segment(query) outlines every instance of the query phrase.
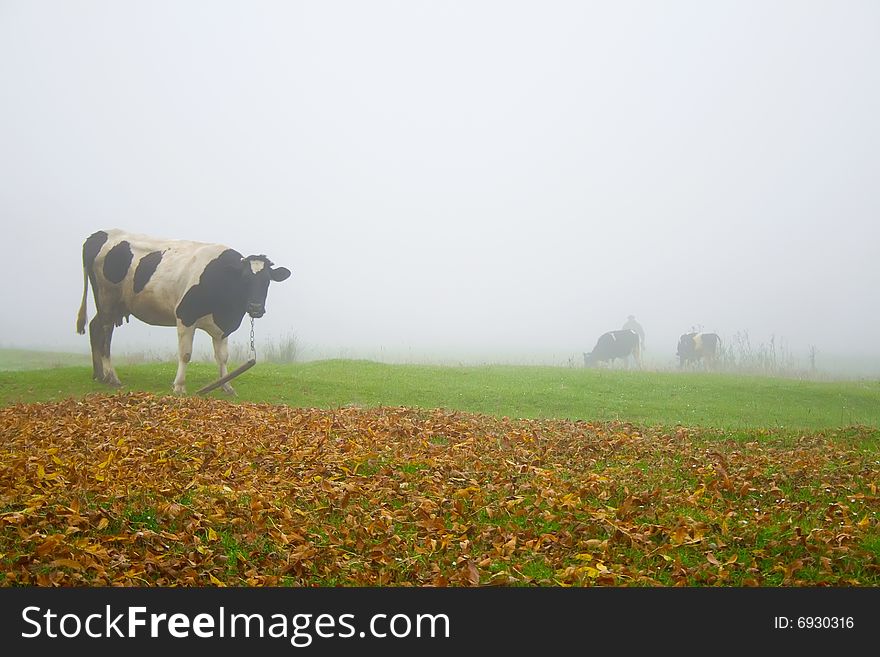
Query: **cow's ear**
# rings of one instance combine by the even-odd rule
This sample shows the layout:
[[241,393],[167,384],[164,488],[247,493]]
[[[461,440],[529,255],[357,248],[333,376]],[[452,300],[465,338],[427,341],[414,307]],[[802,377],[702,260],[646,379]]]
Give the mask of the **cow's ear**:
[[290,277],[291,273],[290,270],[284,267],[277,267],[270,270],[270,279],[276,282],[280,282],[285,280]]

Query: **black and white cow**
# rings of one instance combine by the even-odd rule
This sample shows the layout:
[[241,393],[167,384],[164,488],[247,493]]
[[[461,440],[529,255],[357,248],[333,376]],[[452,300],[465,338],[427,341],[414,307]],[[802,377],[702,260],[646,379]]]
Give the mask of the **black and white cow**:
[[[224,245],[180,240],[166,240],[113,229],[97,231],[87,238],[83,245],[84,292],[76,323],[77,333],[85,334],[87,291],[91,281],[97,314],[89,324],[94,379],[112,385],[121,385],[111,362],[110,349],[113,330],[131,315],[150,325],[176,326],[178,337],[178,368],[173,384],[173,392],[184,393],[186,369],[191,357],[195,329],[202,329],[211,336],[221,378],[227,374],[228,336],[238,329],[246,313],[255,319],[263,316],[270,281],[283,281],[291,275],[285,267],[277,267],[264,255],[244,256]],[[223,389],[230,394],[235,391],[227,383]]]
[[679,359],[679,366],[684,367],[691,363],[698,364],[702,362],[706,368],[713,366],[719,354],[720,338],[716,333],[707,333],[691,332],[680,336],[676,355]]
[[637,366],[641,367],[641,352],[639,336],[633,329],[608,331],[600,336],[593,350],[589,353],[583,353],[585,367],[591,367],[601,362],[609,361],[612,365],[615,359],[625,359],[628,365],[628,358],[632,356]]

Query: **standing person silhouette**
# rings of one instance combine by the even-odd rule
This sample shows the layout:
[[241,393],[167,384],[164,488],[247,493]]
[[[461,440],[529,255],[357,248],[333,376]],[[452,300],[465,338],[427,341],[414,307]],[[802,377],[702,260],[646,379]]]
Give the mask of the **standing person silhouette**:
[[626,322],[623,325],[622,329],[630,329],[636,332],[639,337],[641,350],[645,348],[645,335],[643,327],[638,323],[633,315],[629,315]]

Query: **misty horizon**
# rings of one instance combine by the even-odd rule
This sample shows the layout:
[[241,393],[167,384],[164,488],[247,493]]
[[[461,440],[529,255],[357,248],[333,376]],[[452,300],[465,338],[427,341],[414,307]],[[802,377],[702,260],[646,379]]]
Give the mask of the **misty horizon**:
[[[82,243],[92,232],[113,227],[160,237],[222,243],[246,255],[262,253],[293,272],[290,280],[269,286],[266,315],[255,322],[257,343],[294,335],[304,358],[349,357],[404,362],[494,362],[580,366],[602,332],[620,328],[631,314],[645,327],[648,365],[672,367],[679,335],[694,329],[718,333],[728,345],[744,334],[755,347],[774,339],[804,366],[813,347],[819,369],[843,358],[863,374],[880,374],[879,305],[880,173],[880,5],[868,2],[501,3],[242,3],[0,2],[0,209],[8,241],[0,267],[0,345],[88,352],[89,340],[73,331],[82,292]],[[175,329],[148,326],[133,318],[114,333],[114,355],[141,350],[174,354]],[[211,339],[197,332],[194,351],[207,352]],[[246,343],[247,321],[229,340]]]

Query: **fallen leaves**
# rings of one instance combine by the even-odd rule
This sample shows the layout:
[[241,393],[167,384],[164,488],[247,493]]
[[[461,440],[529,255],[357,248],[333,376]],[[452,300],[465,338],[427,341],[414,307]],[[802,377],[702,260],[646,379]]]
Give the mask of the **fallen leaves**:
[[440,409],[382,408],[306,409],[143,394],[119,394],[0,408],[0,585],[247,586],[307,585],[436,586],[521,585],[567,586],[676,585],[880,585],[877,430],[855,428],[839,436],[774,436],[765,430],[735,441],[722,433],[681,427],[673,432],[625,424],[496,418]]

